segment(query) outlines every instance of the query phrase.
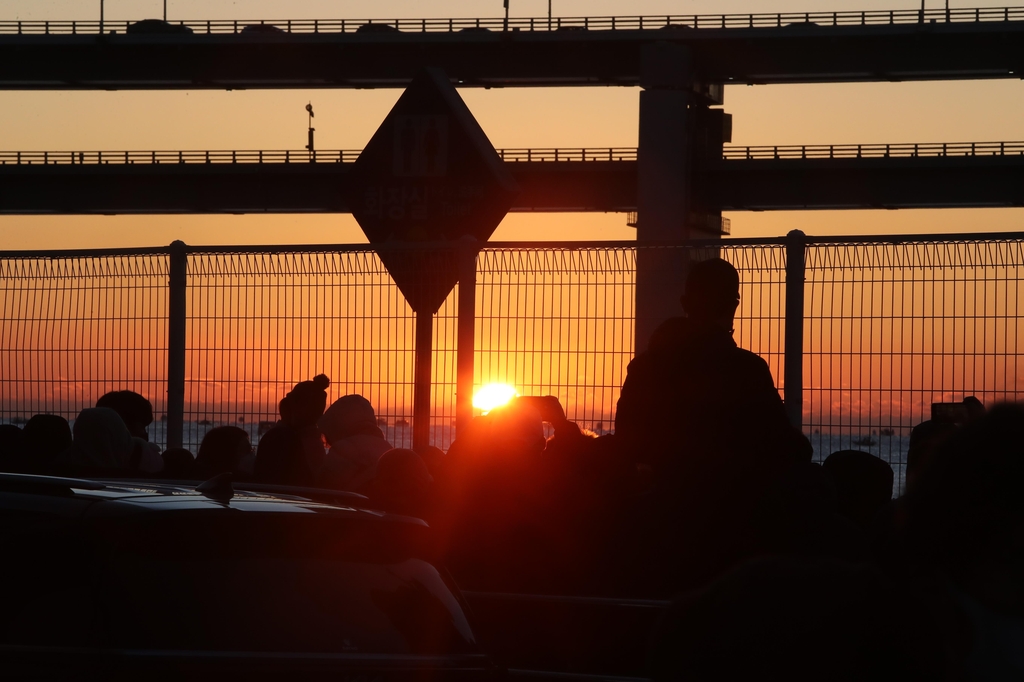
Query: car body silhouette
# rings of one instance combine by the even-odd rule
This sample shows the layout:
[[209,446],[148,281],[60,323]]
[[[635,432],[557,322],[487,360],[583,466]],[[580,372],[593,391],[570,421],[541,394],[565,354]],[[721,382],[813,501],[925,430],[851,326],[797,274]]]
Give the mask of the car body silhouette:
[[191,28],[183,24],[173,24],[163,20],[157,19],[145,19],[129,24],[124,31],[128,34],[139,35],[191,34],[194,32]]
[[95,480],[0,473],[0,539],[6,551],[0,577],[10,593],[0,614],[0,667],[11,680],[27,675],[51,679],[136,676],[140,679],[290,679],[389,680],[492,679],[496,669],[478,647],[458,589],[432,561],[426,523],[365,508],[366,499],[356,494],[240,485],[216,479],[201,486],[145,480]]

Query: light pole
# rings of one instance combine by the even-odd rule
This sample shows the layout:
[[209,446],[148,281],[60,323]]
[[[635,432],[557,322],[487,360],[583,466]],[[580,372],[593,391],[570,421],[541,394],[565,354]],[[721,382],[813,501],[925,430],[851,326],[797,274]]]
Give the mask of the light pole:
[[312,119],[314,118],[314,114],[311,102],[306,105],[305,109],[308,113],[308,143],[306,147],[309,153],[309,157],[312,162],[315,158],[314,135],[315,129],[312,125]]
[[508,32],[509,16],[509,0],[504,0],[504,11],[505,11],[503,27],[503,31]]
[[167,17],[167,0],[163,0],[163,19],[166,23]]
[[548,30],[550,31],[552,27],[552,0],[548,0]]
[[103,34],[104,30],[104,0],[100,0],[100,11],[99,34]]

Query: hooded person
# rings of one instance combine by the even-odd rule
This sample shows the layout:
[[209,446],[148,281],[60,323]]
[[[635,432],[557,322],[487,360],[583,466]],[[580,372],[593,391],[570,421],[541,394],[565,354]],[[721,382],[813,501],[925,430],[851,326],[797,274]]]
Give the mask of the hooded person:
[[58,456],[56,466],[60,471],[78,475],[126,473],[136,471],[155,474],[163,469],[163,462],[158,455],[154,458],[151,450],[142,439],[133,437],[117,412],[110,408],[84,408],[75,420],[72,429],[73,439],[71,447]]
[[370,403],[362,396],[353,394],[341,397],[327,409],[317,423],[321,431],[331,446],[325,458],[320,478],[324,486],[358,492],[366,489],[375,477],[378,463],[382,455],[392,448],[377,425],[375,413]]

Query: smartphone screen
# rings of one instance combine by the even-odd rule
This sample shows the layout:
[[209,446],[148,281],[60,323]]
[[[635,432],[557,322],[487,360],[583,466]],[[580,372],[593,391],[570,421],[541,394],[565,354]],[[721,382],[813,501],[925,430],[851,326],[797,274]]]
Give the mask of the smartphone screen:
[[931,416],[932,420],[947,422],[962,425],[967,423],[969,417],[967,406],[961,402],[956,403],[933,403],[931,409]]

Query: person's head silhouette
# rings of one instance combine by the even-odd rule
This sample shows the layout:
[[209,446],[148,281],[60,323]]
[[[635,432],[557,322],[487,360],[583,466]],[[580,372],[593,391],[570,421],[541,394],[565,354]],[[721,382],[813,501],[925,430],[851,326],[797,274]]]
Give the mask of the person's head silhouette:
[[731,329],[734,315],[739,302],[739,277],[735,267],[719,257],[693,263],[687,276],[685,292],[681,298],[682,305],[689,318],[701,324]]
[[151,402],[140,394],[129,390],[118,390],[109,392],[100,397],[96,404],[96,408],[106,408],[113,409],[122,419],[132,436],[141,438],[148,441],[148,433],[147,428],[153,421],[153,411]]

